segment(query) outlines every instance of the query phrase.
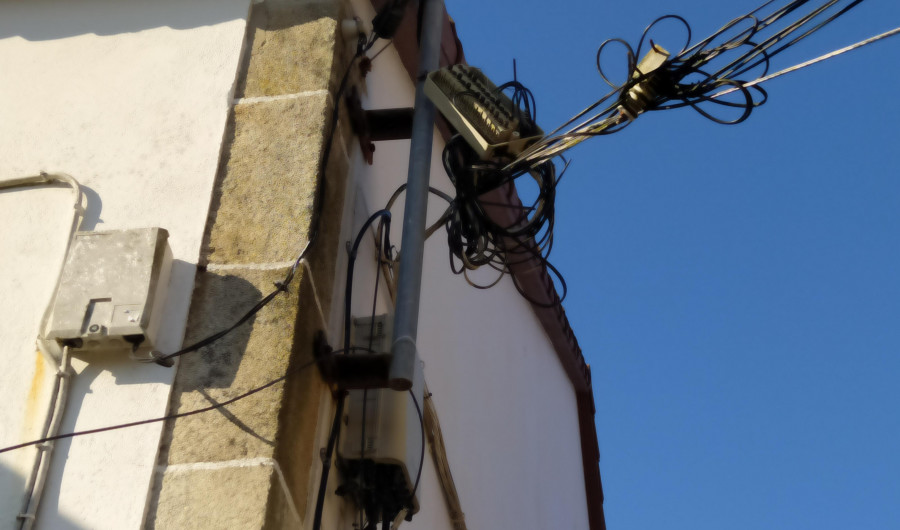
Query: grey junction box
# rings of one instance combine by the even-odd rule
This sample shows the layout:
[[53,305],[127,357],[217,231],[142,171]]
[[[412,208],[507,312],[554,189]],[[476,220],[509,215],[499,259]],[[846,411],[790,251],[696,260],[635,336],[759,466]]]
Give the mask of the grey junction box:
[[49,318],[42,337],[51,355],[59,356],[64,345],[76,351],[128,351],[137,349],[136,344],[146,351],[152,348],[156,340],[171,269],[172,253],[167,241],[169,233],[161,227],[113,231],[76,232],[67,256]]

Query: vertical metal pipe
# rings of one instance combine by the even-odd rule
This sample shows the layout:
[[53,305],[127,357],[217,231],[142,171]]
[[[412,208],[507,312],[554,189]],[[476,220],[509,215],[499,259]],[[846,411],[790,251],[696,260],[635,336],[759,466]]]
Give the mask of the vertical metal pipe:
[[439,67],[440,47],[444,13],[442,0],[423,0],[424,10],[421,22],[421,38],[419,68],[416,85],[415,110],[413,121],[404,216],[393,335],[392,358],[389,375],[389,386],[395,390],[407,390],[412,387],[417,353],[416,343],[422,272],[428,195],[435,110],[433,105],[424,93],[425,76]]

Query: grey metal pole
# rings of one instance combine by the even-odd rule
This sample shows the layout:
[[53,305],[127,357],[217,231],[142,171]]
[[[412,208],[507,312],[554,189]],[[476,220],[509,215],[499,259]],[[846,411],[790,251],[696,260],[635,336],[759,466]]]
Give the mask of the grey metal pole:
[[416,343],[422,272],[428,195],[435,111],[434,106],[424,93],[424,80],[426,75],[439,67],[440,47],[444,13],[442,0],[423,0],[425,5],[421,23],[421,41],[410,152],[406,195],[395,311],[391,364],[389,375],[389,386],[395,390],[407,390],[412,387],[417,355]]

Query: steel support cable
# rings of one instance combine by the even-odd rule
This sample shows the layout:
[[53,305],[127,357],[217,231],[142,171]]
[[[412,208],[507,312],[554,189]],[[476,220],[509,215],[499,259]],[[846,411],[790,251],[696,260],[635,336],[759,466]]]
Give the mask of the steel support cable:
[[[556,276],[564,297],[551,302],[551,306],[558,305],[565,296],[566,285],[561,273],[547,261],[552,246],[555,211],[555,190],[568,165],[568,161],[558,177],[553,163],[548,162],[527,170],[511,171],[504,167],[505,161],[481,161],[459,136],[455,136],[446,144],[442,157],[445,170],[456,190],[446,223],[451,272],[464,276],[468,284],[480,289],[492,288],[515,266],[536,261],[552,275]],[[485,193],[508,184],[528,173],[537,187],[537,197],[528,205],[500,202],[483,198]],[[468,273],[488,265],[499,273],[488,283],[476,283]],[[540,306],[546,304],[527,295],[519,282],[514,278],[515,288],[530,302]],[[523,105],[522,113],[534,112],[534,104]],[[519,87],[522,101],[528,98],[526,89]]]
[[795,31],[799,31],[804,26],[826,11],[830,7],[836,4],[838,0],[832,1],[811,13],[787,29],[777,34],[777,38],[772,37],[769,44],[763,44],[753,47],[756,52],[752,55],[764,54],[763,58],[751,63],[749,57],[742,61],[744,65],[739,68],[727,69],[714,73],[714,77],[734,78],[743,74],[764,63],[768,64],[773,57],[795,45],[802,40],[821,29],[861,3],[864,0],[855,0],[831,16],[810,28],[800,35],[771,52],[767,50]]
[[[715,58],[723,52],[737,47],[744,44],[751,44],[750,40],[768,27],[796,10],[809,1],[805,0],[800,2],[794,1],[762,19],[755,18],[755,13],[761,10],[763,6],[741,17],[735,18],[724,27],[702,42],[704,48],[730,28],[746,20],[751,21],[755,24],[728,40],[729,46],[720,46],[705,50],[696,50],[692,47],[690,51],[678,55],[686,62],[690,62],[692,67],[699,67]],[[731,77],[725,72],[747,62],[762,54],[764,62],[770,57],[766,50],[840,0],[829,0],[826,4],[806,15],[774,34],[757,43],[752,43],[753,48],[749,53],[737,58],[714,74],[713,77]]]
[[[724,25],[718,30],[706,38],[696,43],[685,50],[681,55],[689,55],[706,47],[719,37],[736,25],[744,20],[753,20],[757,21],[757,26],[766,20],[760,21],[756,16],[757,13],[776,1],[774,0],[768,0],[768,1],[744,15],[733,19]],[[793,2],[796,4],[799,2]]]
[[414,498],[419,486],[422,474],[424,464],[425,444],[425,430],[423,414],[421,407],[412,389],[409,389],[408,392],[414,404],[416,410],[420,425],[421,439],[420,437],[421,449],[418,468],[414,482],[413,488],[410,494],[409,505],[412,506],[412,499]]
[[[631,119],[625,119],[621,116],[611,116],[618,108],[620,104],[618,100],[560,136],[554,136],[558,132],[617,94],[621,94],[646,79],[640,77],[634,78],[636,56],[638,56],[650,30],[661,20],[675,19],[685,24],[689,37],[690,29],[682,18],[674,15],[670,15],[656,20],[648,26],[641,39],[638,51],[633,51],[627,43],[620,39],[611,39],[603,43],[598,51],[598,68],[603,78],[615,89],[555,130],[546,138],[522,154],[519,159],[533,161],[538,159],[537,154],[543,159],[550,158],[592,136],[610,134],[619,130],[630,123]],[[773,2],[771,0],[750,13],[732,20],[711,36],[681,52],[678,59],[690,68],[696,69],[722,53],[748,43],[751,37],[764,28],[797,9],[807,2],[793,2],[762,21],[757,21],[753,15]],[[626,48],[629,70],[633,79],[620,86],[611,83],[602,70],[599,61],[605,47],[614,42],[622,44]],[[754,26],[741,32],[724,43],[711,50],[701,49],[744,20],[752,20],[756,21]],[[677,105],[659,106],[660,110],[691,105],[689,101]],[[714,79],[715,75],[705,74],[706,79]],[[684,77],[691,72],[687,71],[680,76]],[[774,40],[784,37],[779,34]],[[834,0],[825,6],[833,5]],[[592,125],[602,119],[601,123]]]

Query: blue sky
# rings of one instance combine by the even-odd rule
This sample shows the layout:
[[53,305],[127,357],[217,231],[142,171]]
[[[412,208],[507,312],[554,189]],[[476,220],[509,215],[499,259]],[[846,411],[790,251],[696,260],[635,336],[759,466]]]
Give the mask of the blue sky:
[[[571,286],[565,307],[593,371],[608,524],[612,529],[793,529],[900,528],[900,324],[900,173],[898,73],[900,36],[765,84],[771,99],[743,124],[722,127],[686,109],[646,114],[621,133],[588,141],[571,151],[572,167],[558,190],[556,244],[551,258]],[[696,41],[758,4],[754,1],[721,2],[632,0],[628,2],[505,0],[449,0],[446,7],[457,24],[469,64],[481,67],[498,84],[512,78],[512,59],[517,59],[519,80],[535,93],[541,127],[549,131],[608,91],[593,66],[597,47],[607,38],[620,37],[636,45],[644,27],[661,14],[679,14],[692,23]],[[870,0],[773,62],[776,70],[900,26],[900,3],[885,0]]]

